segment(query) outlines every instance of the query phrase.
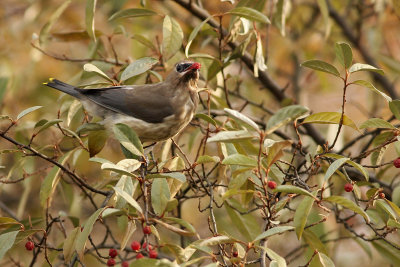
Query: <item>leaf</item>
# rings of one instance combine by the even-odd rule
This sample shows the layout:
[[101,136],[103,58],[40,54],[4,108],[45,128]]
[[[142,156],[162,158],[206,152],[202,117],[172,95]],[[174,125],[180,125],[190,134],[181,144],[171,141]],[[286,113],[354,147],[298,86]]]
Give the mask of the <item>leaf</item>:
[[363,86],[380,95],[386,99],[389,103],[392,101],[392,98],[386,94],[379,90],[371,83],[367,81],[363,80],[357,80],[353,82],[352,83],[352,84],[356,84],[362,86]]
[[280,267],[286,267],[287,265],[285,259],[271,249],[266,247],[264,249],[268,256],[272,261],[270,266],[272,267],[272,266],[273,262],[276,262],[275,266],[274,264],[273,266]]
[[64,261],[67,263],[69,263],[73,254],[75,251],[75,247],[78,234],[81,232],[81,228],[80,227],[76,227],[68,234],[65,240],[63,245],[63,249]]
[[[294,217],[294,221],[293,223],[296,229],[296,234],[298,239],[300,240],[302,236],[304,229],[305,226],[312,207],[315,199],[311,197],[305,196],[298,206],[297,206]],[[313,193],[316,194],[317,192]]]
[[20,119],[30,113],[34,111],[43,107],[44,106],[35,106],[28,108],[19,113],[16,120],[18,121]]
[[155,178],[172,178],[183,183],[186,182],[186,177],[183,173],[177,172],[172,172],[168,173],[163,173],[149,174],[145,177],[148,179]]
[[259,70],[264,71],[267,69],[267,65],[265,63],[265,59],[264,57],[262,43],[261,38],[258,34],[257,37],[256,48],[255,52],[254,57],[254,66],[253,68],[254,76],[257,77],[259,76]]
[[192,232],[184,230],[172,225],[160,220],[153,218],[152,220],[158,224],[156,225],[159,225],[167,229],[168,230],[183,236],[191,236],[196,235]]
[[14,243],[15,245],[23,241],[26,241],[27,238],[38,232],[44,231],[41,229],[28,229],[30,230],[19,231],[19,232],[16,238]]
[[347,69],[351,66],[353,59],[352,49],[351,48],[349,44],[342,42],[339,42],[335,43],[335,49],[336,57],[341,64]]
[[327,254],[327,252],[326,248],[322,242],[321,242],[320,238],[309,229],[306,229],[303,234],[304,241],[314,250],[318,250],[320,252]]
[[120,251],[123,252],[128,242],[133,234],[136,230],[136,224],[134,220],[129,220],[123,238],[121,242]]
[[70,106],[68,110],[67,118],[67,122],[66,122],[68,127],[69,127],[73,118],[76,114],[77,112],[82,106],[81,102],[79,100],[75,99]]
[[369,223],[370,221],[370,219],[367,213],[360,207],[350,200],[344,197],[340,196],[332,196],[325,198],[322,200],[326,201],[340,205],[357,213],[364,217],[367,222]]
[[391,218],[395,220],[397,219],[397,215],[396,215],[388,204],[383,199],[379,199],[374,202],[377,208],[379,208],[384,211],[384,213],[390,217]]
[[[272,165],[283,156],[283,149],[286,147],[291,145],[292,143],[292,141],[288,140],[283,140],[285,141],[280,141],[274,142],[269,148],[268,146],[267,159],[268,167],[270,167]],[[264,147],[266,142],[265,141],[270,140],[268,139],[264,140]]]
[[393,210],[396,214],[398,218],[399,217],[400,219],[400,209],[396,204],[391,201],[387,199],[385,199],[386,203],[389,204],[389,205]]
[[162,52],[165,60],[167,60],[174,55],[181,48],[183,39],[183,32],[179,24],[176,20],[172,18],[167,15],[164,19],[163,24],[163,33]]
[[248,156],[246,156],[242,154],[232,154],[234,155],[230,155],[223,160],[222,163],[222,164],[229,165],[239,165],[244,166],[255,167],[258,165],[256,160]]
[[83,67],[84,71],[89,72],[93,72],[99,76],[113,83],[113,80],[110,78],[101,70],[96,66],[90,63],[86,63]]
[[116,20],[116,19],[125,18],[140,17],[157,15],[157,13],[152,10],[141,8],[133,8],[129,9],[121,10],[113,14],[109,19],[109,21]]
[[37,132],[36,134],[38,134],[44,130],[52,126],[61,122],[63,121],[60,119],[56,119],[54,120],[48,121],[42,126],[41,127]]
[[393,125],[386,121],[382,119],[378,118],[371,118],[364,122],[360,125],[360,129],[369,128],[375,128],[392,129],[397,129]]
[[267,16],[266,16],[262,13],[259,11],[249,7],[237,7],[227,12],[229,14],[230,14],[242,17],[248,19],[252,21],[255,21],[263,23],[270,24],[270,21]]
[[255,135],[250,132],[246,130],[241,130],[237,131],[223,131],[219,132],[215,135],[207,139],[207,142],[235,142],[242,141],[247,139],[251,139],[255,138]]
[[320,252],[318,252],[318,256],[319,260],[323,267],[335,267],[335,265],[331,259],[325,254]]
[[95,41],[96,41],[95,29],[95,25],[94,17],[97,0],[87,0],[86,3],[85,18],[86,30],[89,36]]
[[393,114],[396,118],[396,119],[400,120],[400,100],[394,100],[389,102],[389,107]]
[[220,160],[221,159],[217,156],[202,155],[200,156],[199,156],[196,162],[199,164],[210,163],[218,163]]
[[271,228],[259,235],[252,241],[253,243],[262,239],[265,239],[269,237],[274,235],[283,233],[287,231],[293,230],[295,228],[292,226],[276,226],[278,227]]
[[[207,18],[195,27],[189,36],[187,46],[186,44],[185,51],[185,55],[188,59],[189,55],[189,50],[191,45],[193,41],[197,35],[198,33],[202,28],[213,16],[210,16]],[[193,55],[192,56],[193,58]]]
[[20,225],[22,227],[23,225],[19,222],[12,218],[6,217],[0,217],[0,230],[8,229],[9,228],[16,225]]
[[382,75],[384,75],[384,73],[382,69],[379,69],[375,67],[368,64],[356,63],[352,65],[349,70],[349,73],[352,73],[360,71],[369,71],[378,73]]
[[88,145],[90,157],[92,157],[99,153],[103,148],[105,145],[108,138],[107,131],[103,130],[101,131],[93,131],[89,133],[88,138]]
[[104,170],[114,171],[115,172],[124,175],[126,175],[131,177],[135,177],[136,176],[132,173],[128,171],[124,168],[115,164],[109,163],[106,162],[101,165],[101,169]]
[[[341,113],[337,112],[318,112],[320,113],[315,113],[310,115],[304,119],[305,120],[301,123],[308,123],[327,124],[338,124],[340,123]],[[348,126],[358,131],[358,129],[354,122],[347,116],[345,114],[343,117],[343,125]]]
[[81,232],[78,231],[77,236],[75,243],[75,248],[80,260],[83,260],[84,252],[86,244],[87,241],[89,236],[92,231],[94,224],[97,220],[100,215],[107,207],[105,207],[99,209],[90,216],[86,222]]
[[113,187],[114,190],[116,194],[120,195],[123,198],[134,208],[140,213],[143,214],[143,212],[139,204],[133,198],[133,197],[128,194],[124,191],[117,187]]
[[266,134],[269,134],[273,132],[277,129],[291,121],[303,115],[309,111],[308,108],[298,105],[290,105],[279,110],[272,116],[270,118],[267,123],[267,129]]
[[[53,195],[57,185],[59,181],[59,174],[61,170],[58,166],[54,166],[44,179],[41,185],[39,196],[40,198],[40,203],[42,207],[46,207],[46,203],[50,208],[52,196]],[[74,150],[71,150],[63,155],[58,161],[61,165],[64,165],[71,155]]]
[[167,206],[168,202],[170,199],[170,191],[166,179],[154,179],[151,188],[151,203],[154,211],[157,215],[161,216],[164,212],[164,211]]
[[206,239],[202,241],[199,245],[202,246],[211,246],[220,244],[233,243],[234,243],[235,240],[228,236],[220,235],[222,236],[217,236]]
[[321,71],[327,73],[332,74],[338,77],[340,77],[340,74],[336,67],[326,62],[319,60],[309,60],[302,63],[301,66],[309,68],[314,70]]
[[[132,196],[137,185],[137,181],[135,179],[135,183],[133,182],[131,177],[130,176],[122,175],[122,177],[120,178],[115,186],[121,189],[121,191],[125,191],[127,194]],[[116,195],[115,199],[115,208],[121,209],[125,207],[126,203],[126,200],[119,195]]]
[[342,158],[338,159],[331,164],[325,174],[324,179],[326,181],[344,164],[349,160],[351,160],[348,158]]
[[297,194],[304,195],[308,196],[314,199],[316,199],[316,197],[309,192],[304,189],[301,188],[296,186],[290,185],[279,185],[275,190],[274,188],[274,192],[280,192]]
[[288,2],[285,0],[278,0],[277,4],[276,5],[276,11],[274,15],[273,21],[276,27],[279,29],[282,36],[285,36],[285,31],[286,19],[289,14],[289,8],[287,8],[287,6]]
[[331,23],[330,18],[328,5],[326,0],[317,0],[317,3],[319,7],[325,26],[325,39],[327,39],[330,33],[331,29]]
[[394,248],[389,244],[381,240],[377,240],[372,242],[373,247],[378,251],[379,255],[388,261],[390,261],[393,267],[394,266],[400,266],[400,256],[397,249]]
[[205,121],[212,124],[212,125],[216,126],[217,124],[215,120],[209,116],[205,114],[201,113],[197,113],[196,115],[195,113],[195,117],[196,117]]
[[143,156],[144,151],[141,143],[139,138],[135,132],[128,126],[124,124],[120,123],[118,123],[114,125],[113,129],[116,139],[118,139],[122,146],[130,152],[135,155],[140,157]]
[[[364,167],[357,163],[349,159],[345,162],[348,164],[352,166],[358,170],[363,174],[367,181],[369,180],[369,174]],[[324,156],[337,159],[345,158],[344,156],[332,153],[325,153]]]
[[128,80],[128,79],[141,74],[147,71],[152,68],[152,66],[159,62],[158,61],[158,60],[154,58],[150,57],[144,57],[139,59],[128,65],[125,69],[121,75],[121,81],[123,81]]
[[16,237],[19,232],[20,231],[14,231],[6,233],[0,235],[0,259],[2,259],[6,253],[14,244]]
[[148,39],[142,35],[136,34],[134,34],[131,38],[135,40],[136,40],[144,45],[149,48],[153,50],[157,50],[153,43],[154,42],[152,42]]
[[76,131],[78,134],[82,134],[87,133],[91,131],[94,131],[105,130],[105,127],[102,125],[98,123],[85,123],[76,129]]
[[195,234],[196,233],[196,229],[188,222],[182,219],[173,217],[165,217],[162,219],[172,221],[179,224],[184,227],[189,231]]
[[252,120],[250,118],[239,112],[238,111],[227,108],[224,108],[224,111],[230,115],[232,117],[238,120],[246,125],[251,127],[254,130],[258,132],[259,132],[259,128],[257,124]]
[[42,28],[39,35],[39,41],[42,46],[47,40],[49,35],[49,33],[50,31],[56,21],[61,15],[65,10],[71,2],[71,0],[67,0],[53,12],[48,21]]
[[388,228],[389,227],[392,227],[400,229],[400,223],[392,219],[389,219],[387,223]]

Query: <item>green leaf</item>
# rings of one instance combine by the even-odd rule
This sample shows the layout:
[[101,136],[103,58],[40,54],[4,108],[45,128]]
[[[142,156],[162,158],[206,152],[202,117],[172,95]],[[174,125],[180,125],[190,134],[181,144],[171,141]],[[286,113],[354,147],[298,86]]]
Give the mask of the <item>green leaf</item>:
[[207,142],[235,142],[242,141],[248,139],[252,139],[256,137],[254,134],[246,130],[240,130],[238,131],[223,131],[219,132],[215,135],[207,139]]
[[89,36],[95,41],[96,41],[94,17],[97,0],[86,0],[85,22],[86,26],[86,30]]
[[242,17],[252,21],[255,21],[263,23],[270,24],[270,21],[267,16],[266,16],[262,13],[259,11],[249,7],[237,7],[227,12],[229,14],[230,14]]
[[289,14],[287,13],[289,13],[287,8],[284,8],[286,1],[284,0],[278,0],[277,4],[276,5],[276,11],[273,18],[273,22],[275,26],[279,29],[282,36],[285,36],[285,29],[286,19]]
[[[367,181],[369,180],[369,174],[364,167],[357,163],[349,159],[345,162],[348,164],[352,166],[358,170],[363,174]],[[332,153],[326,153],[328,154],[324,154],[324,156],[332,158],[339,159],[345,158],[344,156]]]
[[359,63],[355,63],[350,67],[349,72],[352,73],[360,71],[369,71],[378,73],[382,75],[384,75],[384,73],[382,69],[379,69],[373,66],[366,64]]
[[351,66],[353,59],[352,49],[351,48],[349,44],[342,42],[339,42],[335,43],[335,49],[336,57],[341,64],[347,69]]
[[357,80],[353,82],[352,83],[352,84],[356,84],[362,86],[363,86],[380,95],[386,99],[389,103],[392,101],[392,98],[386,94],[379,90],[371,83],[367,81],[363,80]]
[[391,218],[395,220],[397,219],[397,215],[395,213],[387,203],[382,199],[379,199],[374,202],[377,208],[379,208],[384,211],[384,213],[390,217]]
[[101,77],[113,83],[113,80],[106,75],[105,73],[96,66],[90,63],[86,63],[83,67],[84,71],[88,72],[92,72]]
[[[40,203],[42,207],[46,207],[46,202],[50,208],[52,196],[53,195],[57,185],[59,181],[59,174],[61,170],[58,166],[54,166],[44,179],[41,185],[39,196],[40,198]],[[71,150],[63,155],[58,161],[61,165],[64,165],[74,150]]]
[[252,242],[254,242],[258,241],[262,239],[265,239],[269,237],[274,235],[283,233],[287,231],[293,230],[295,228],[292,226],[279,226],[269,229],[256,237]]
[[[299,240],[301,239],[309,214],[313,205],[315,199],[311,197],[306,196],[305,195],[303,199],[297,207],[295,213],[294,217],[294,221],[293,223],[296,229],[296,234]],[[316,194],[317,192],[313,193]]]
[[42,232],[44,230],[40,229],[28,229],[30,230],[19,231],[19,232],[15,240],[14,244],[17,244],[23,241],[26,241],[27,238],[38,232]]
[[330,33],[331,29],[331,24],[328,5],[326,0],[317,0],[317,3],[319,8],[322,15],[323,21],[325,28],[325,39],[327,39]]
[[172,18],[167,15],[164,19],[163,24],[163,33],[162,52],[165,60],[167,60],[174,55],[181,48],[183,39],[183,32],[179,24],[176,20]]
[[222,163],[222,164],[229,165],[239,165],[244,166],[255,167],[258,165],[256,160],[248,156],[241,154],[232,154],[234,155],[230,155],[223,160]]
[[121,242],[120,250],[123,251],[125,248],[132,235],[133,235],[136,230],[136,225],[135,220],[129,220],[123,238]]
[[360,129],[369,128],[375,128],[392,129],[397,129],[393,125],[386,121],[382,119],[378,118],[371,118],[364,122],[360,125]]
[[129,9],[121,10],[113,14],[109,19],[109,21],[118,19],[123,18],[142,17],[146,16],[150,16],[157,15],[157,13],[151,10],[142,8],[133,8]]
[[69,127],[73,118],[81,107],[82,107],[82,103],[79,100],[75,99],[70,106],[68,110],[67,118],[67,122],[66,122],[68,127]]
[[48,39],[50,30],[52,28],[56,21],[61,15],[65,10],[71,2],[71,0],[67,0],[53,12],[48,21],[42,28],[39,35],[39,41],[42,46]]
[[[189,50],[191,45],[193,41],[197,35],[198,33],[202,28],[213,16],[209,16],[209,17],[196,26],[193,30],[189,36],[187,46],[186,44],[185,51],[185,55],[188,59],[189,55]],[[193,57],[193,56],[194,55],[190,56]]]
[[303,237],[305,242],[310,245],[310,247],[314,250],[318,250],[318,251],[323,253],[326,254],[328,253],[326,248],[322,242],[321,242],[320,238],[309,229],[305,229],[307,230],[304,230]]
[[183,173],[177,172],[171,172],[169,173],[163,173],[149,174],[145,177],[148,179],[155,178],[170,178],[174,179],[183,183],[186,182],[186,177]]
[[[305,118],[303,122],[301,123],[307,123],[326,124],[338,124],[340,123],[341,113],[337,112],[318,112],[320,113],[315,113]],[[348,126],[356,130],[358,130],[357,126],[355,124],[348,116],[344,115],[343,118],[343,125]]]
[[128,126],[124,124],[120,123],[118,123],[114,125],[113,129],[116,139],[118,139],[122,146],[134,155],[141,157],[144,153],[142,145],[139,138],[135,132]]
[[250,118],[239,112],[238,111],[227,108],[224,108],[224,111],[230,115],[232,117],[238,120],[251,128],[256,131],[259,132],[259,128],[257,124],[252,120]]
[[312,194],[304,189],[301,188],[296,186],[290,185],[279,185],[275,190],[274,188],[274,193],[277,192],[292,193],[296,194],[305,195],[315,199],[317,198]]
[[[129,170],[125,167],[123,166],[119,166],[115,164],[109,163],[106,162],[101,165],[101,169],[104,170],[108,170],[113,171],[120,174],[125,175],[132,177],[135,177],[135,175]],[[137,170],[140,166],[142,164],[138,161],[134,159],[125,159],[127,160],[136,161],[136,168]]]
[[326,62],[319,60],[309,60],[302,63],[301,66],[309,68],[315,70],[324,72],[335,75],[335,76],[340,77],[340,74],[336,67]]
[[200,156],[199,156],[196,162],[199,164],[210,163],[216,163],[220,162],[220,158],[217,156],[202,155]]
[[76,132],[79,134],[82,134],[87,133],[91,131],[94,131],[105,130],[105,127],[102,125],[98,123],[86,123],[77,128]]
[[90,216],[89,218],[86,222],[81,232],[78,231],[77,237],[75,243],[75,248],[80,260],[83,260],[84,256],[84,252],[86,244],[87,241],[89,236],[92,231],[94,224],[97,220],[100,215],[107,207],[105,207],[99,209]]
[[264,248],[264,249],[268,256],[272,261],[271,262],[270,267],[286,267],[287,265],[285,259],[271,249],[269,248]]
[[209,116],[205,114],[201,113],[197,113],[196,115],[195,113],[195,117],[196,117],[205,121],[212,124],[212,125],[216,126],[217,124],[215,120]]
[[266,134],[269,134],[273,132],[280,127],[297,118],[303,115],[309,111],[308,108],[298,105],[290,105],[279,110],[268,120],[267,125],[267,129]]
[[81,227],[76,227],[70,232],[68,234],[65,240],[63,245],[63,249],[64,261],[67,263],[69,263],[75,250],[76,242],[78,235],[81,231]]
[[393,210],[396,214],[398,218],[399,217],[400,219],[400,209],[396,204],[391,201],[387,199],[385,199],[386,203],[389,204],[389,205]]
[[40,128],[36,134],[38,134],[48,128],[52,126],[61,122],[63,121],[60,119],[56,119],[54,120],[48,121]]
[[0,259],[2,259],[6,253],[14,244],[16,237],[19,232],[20,231],[14,231],[6,233],[0,235]]
[[222,236],[219,236],[208,238],[202,241],[199,245],[202,246],[212,246],[220,244],[233,243],[236,241],[232,238],[228,236],[220,235]]
[[133,198],[133,197],[128,194],[124,191],[123,191],[118,187],[113,187],[114,190],[116,194],[117,194],[123,198],[134,208],[140,213],[143,214],[143,212],[139,204]]
[[153,50],[157,50],[153,43],[154,42],[152,42],[148,39],[142,35],[136,34],[134,34],[131,38],[138,41],[139,42],[149,48]]
[[34,111],[43,107],[44,106],[34,106],[29,108],[28,108],[19,113],[16,120],[18,120],[30,113]]
[[389,107],[393,114],[396,118],[396,119],[400,120],[400,100],[394,100],[389,102]]
[[400,266],[400,254],[399,254],[397,249],[394,248],[389,244],[381,240],[377,240],[372,242],[373,247],[378,251],[379,255],[390,262],[391,262],[392,266]]
[[125,69],[121,75],[121,81],[124,81],[128,79],[141,74],[151,69],[153,65],[154,65],[159,62],[158,61],[157,59],[149,57],[145,57],[139,59],[128,65]]
[[335,267],[335,265],[331,259],[325,254],[320,252],[317,253],[318,257],[315,257],[313,258],[318,259],[320,264],[324,267]]
[[325,174],[324,179],[326,181],[344,164],[349,160],[351,160],[348,158],[342,158],[338,159],[331,164]]
[[[128,195],[133,195],[133,194],[138,182],[135,179],[135,183],[133,183],[132,179],[130,176],[122,175],[122,177],[120,178],[115,186],[121,189],[121,191],[125,191]],[[125,207],[126,203],[126,201],[125,199],[118,195],[117,195],[115,199],[115,208],[121,209]]]
[[182,219],[173,217],[165,217],[162,219],[172,221],[179,224],[180,225],[184,227],[190,232],[195,233],[197,232],[195,228],[188,222]]
[[91,157],[95,156],[97,154],[102,150],[106,143],[108,137],[107,132],[107,131],[102,130],[104,131],[93,131],[89,133],[88,138],[88,145],[90,156]]
[[13,218],[5,217],[0,217],[0,230],[8,229],[9,228],[13,226],[18,225],[22,226],[22,224],[14,219]]
[[170,199],[170,191],[166,179],[154,179],[151,188],[151,203],[154,211],[157,215],[161,216],[164,212],[164,211],[167,206],[168,202]]
[[360,207],[350,200],[344,197],[340,196],[332,196],[325,198],[322,200],[326,201],[340,205],[357,213],[364,217],[367,222],[369,223],[370,221],[370,219],[367,213]]
[[400,223],[396,221],[393,219],[389,219],[387,223],[388,228],[389,227],[392,227],[400,229]]
[[[268,145],[267,160],[268,167],[270,167],[272,165],[283,156],[283,149],[286,147],[291,145],[292,143],[293,142],[289,140],[279,141],[273,141],[272,139],[273,143],[272,145]],[[264,146],[266,146],[267,140],[272,140],[270,139],[266,139],[264,142]]]

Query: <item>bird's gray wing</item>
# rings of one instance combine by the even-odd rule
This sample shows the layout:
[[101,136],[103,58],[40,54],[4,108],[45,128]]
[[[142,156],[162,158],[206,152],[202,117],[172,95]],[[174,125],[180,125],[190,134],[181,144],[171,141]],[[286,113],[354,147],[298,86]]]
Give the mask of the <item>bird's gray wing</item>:
[[160,93],[162,88],[154,88],[154,86],[144,85],[145,86],[123,87],[115,87],[95,89],[76,89],[82,94],[86,96],[90,100],[107,109],[133,117],[151,123],[158,123],[162,122],[164,118],[174,114],[174,110],[168,98]]

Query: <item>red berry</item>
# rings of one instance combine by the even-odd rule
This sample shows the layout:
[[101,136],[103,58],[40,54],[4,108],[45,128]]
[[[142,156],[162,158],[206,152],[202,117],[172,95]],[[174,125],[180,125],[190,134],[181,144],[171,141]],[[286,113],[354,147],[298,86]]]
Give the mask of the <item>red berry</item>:
[[125,261],[123,262],[122,262],[121,266],[124,267],[129,267],[129,263]]
[[398,158],[393,161],[393,165],[397,168],[400,168],[400,158]]
[[152,259],[157,258],[158,253],[156,253],[158,252],[154,250],[150,250],[149,253],[149,258],[154,258]]
[[109,251],[109,255],[111,258],[115,258],[118,254],[117,250],[115,249],[110,249]]
[[[142,246],[144,250],[145,249],[147,248],[147,244],[145,241]],[[149,248],[147,249],[152,250],[153,248],[151,244],[150,244],[149,243]]]
[[32,251],[34,248],[34,243],[32,241],[28,241],[27,243],[26,241],[25,247],[28,251]]
[[344,185],[344,189],[346,192],[350,192],[353,191],[353,185],[350,183],[348,183]]
[[272,181],[269,181],[268,183],[268,187],[271,189],[275,189],[277,185],[276,182]]
[[107,266],[114,266],[116,263],[114,259],[113,258],[109,258],[111,259],[108,259],[107,264]]
[[379,198],[384,199],[385,198],[385,194],[382,192],[379,193]]
[[144,258],[144,255],[140,253],[139,252],[136,256],[136,259],[139,259]]
[[131,243],[131,247],[133,251],[139,251],[141,247],[140,243],[136,241],[134,241]]
[[143,229],[143,233],[147,235],[151,234],[152,230],[151,232],[151,227],[149,226],[145,226]]
[[232,256],[234,257],[238,257],[238,251],[233,251]]

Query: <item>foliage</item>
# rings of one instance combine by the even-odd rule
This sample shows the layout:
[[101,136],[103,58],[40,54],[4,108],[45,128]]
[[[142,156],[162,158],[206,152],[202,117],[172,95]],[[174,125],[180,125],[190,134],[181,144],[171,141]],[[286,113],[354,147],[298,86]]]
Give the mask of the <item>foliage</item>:
[[[2,265],[97,266],[107,264],[109,248],[118,248],[117,265],[126,260],[133,266],[335,266],[344,266],[341,253],[352,251],[351,262],[374,266],[381,264],[399,265],[400,192],[399,175],[392,163],[400,154],[399,130],[400,104],[393,79],[400,69],[389,41],[384,45],[366,41],[385,27],[385,38],[399,32],[399,27],[391,28],[385,24],[398,24],[398,4],[384,6],[382,0],[356,4],[351,1],[302,1],[273,0],[187,1],[72,1],[24,2],[22,26],[39,33],[33,36],[29,53],[17,51],[18,43],[5,58],[0,79],[0,161],[0,261]],[[89,121],[79,101],[59,95],[39,83],[45,77],[59,76],[85,88],[123,84],[155,83],[162,80],[175,63],[186,57],[201,63],[200,106],[190,126],[172,140],[160,142],[153,146],[143,145],[134,131],[124,124],[116,124],[111,131],[105,130],[96,117]],[[131,241],[140,241],[145,259],[134,259],[139,252],[130,249]],[[11,56],[20,52],[30,64],[17,64]],[[30,239],[36,244],[33,252],[25,251],[24,243]],[[158,259],[147,259],[150,250],[158,250]],[[344,192],[345,182],[354,185],[352,192]],[[22,16],[15,9],[5,16]],[[267,181],[275,181],[279,186],[270,188]],[[68,25],[72,15],[78,23]],[[21,72],[21,66],[30,66]]]

